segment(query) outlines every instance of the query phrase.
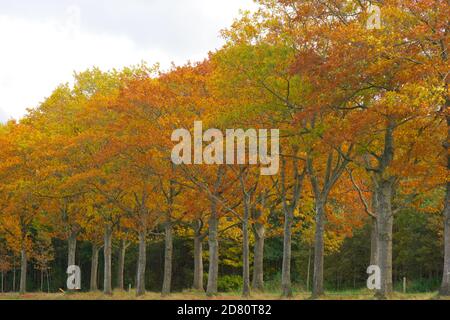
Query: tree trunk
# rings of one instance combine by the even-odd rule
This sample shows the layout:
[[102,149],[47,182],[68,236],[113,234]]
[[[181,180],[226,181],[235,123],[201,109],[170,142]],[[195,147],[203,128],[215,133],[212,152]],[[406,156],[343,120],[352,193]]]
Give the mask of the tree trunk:
[[118,259],[117,280],[117,289],[122,290],[124,290],[124,272],[125,258],[127,245],[126,240],[121,240],[120,242],[118,255]]
[[[450,203],[449,205],[450,199],[450,183],[447,183],[445,204],[444,211],[444,259],[443,277],[442,284],[440,290],[440,294],[444,296],[450,296]],[[450,164],[449,167],[450,170]]]
[[26,292],[27,269],[27,256],[26,252],[25,243],[22,243],[21,254],[21,267],[20,282],[19,293],[21,294],[25,294]]
[[76,265],[76,254],[77,236],[77,232],[71,231],[71,232],[68,238],[68,267],[74,265]]
[[[217,295],[218,291],[218,268],[219,256],[218,249],[219,251],[218,234],[218,219],[216,213],[215,205],[213,203],[213,208],[211,216],[209,220],[209,233],[208,237],[209,251],[209,268],[208,272],[207,295],[210,296]],[[215,203],[215,200],[212,201]]]
[[306,284],[307,292],[311,291],[310,290],[310,277],[311,261],[312,249],[310,246],[309,251],[308,258],[307,273]]
[[47,292],[50,293],[50,287],[49,274],[49,270],[46,271],[47,287]]
[[14,254],[13,261],[13,279],[12,292],[16,292],[16,258]]
[[91,264],[90,285],[90,291],[97,291],[98,289],[98,267],[99,249],[97,245],[96,244],[92,244]]
[[263,223],[255,222],[253,226],[253,231],[255,239],[254,252],[253,280],[252,285],[253,289],[262,292],[264,291],[263,267],[264,253],[265,228]]
[[291,278],[290,270],[291,268],[291,245],[292,223],[292,216],[289,210],[285,210],[284,234],[283,245],[283,249],[282,272],[282,297],[292,297]]
[[377,292],[377,296],[381,299],[385,299],[389,298],[393,291],[392,284],[392,233],[393,225],[392,200],[393,188],[392,183],[386,180],[384,180],[379,182],[379,186],[377,188],[378,207],[377,218],[378,222],[377,226],[378,232],[378,263],[381,273],[381,289]]
[[202,237],[200,234],[196,234],[194,240],[194,276],[193,289],[197,290],[204,291],[203,278],[203,261],[202,252],[203,250]]
[[145,283],[146,261],[146,230],[141,230],[139,233],[139,253],[138,260],[137,277],[136,296],[140,296],[145,294]]
[[112,282],[111,265],[112,257],[111,258],[112,251],[112,228],[108,223],[105,227],[104,238],[104,286],[103,291],[104,289],[104,294],[108,295],[112,295]]
[[315,298],[317,298],[324,294],[323,279],[324,257],[324,241],[325,219],[325,214],[324,205],[321,201],[316,199],[316,227],[315,231],[314,254],[314,267],[312,295]]
[[164,269],[163,283],[162,294],[164,296],[169,295],[171,290],[172,267],[173,253],[173,229],[171,221],[167,221],[165,225],[165,246]]
[[370,261],[370,265],[378,265],[378,253],[377,246],[378,238],[377,240],[378,235],[377,226],[377,219],[373,218],[372,217],[371,224],[371,244]]
[[3,294],[4,290],[4,273],[2,270],[1,275],[1,291]]
[[242,294],[244,298],[250,296],[250,263],[249,240],[249,209],[250,203],[246,196],[244,196],[245,198],[244,200],[245,202],[243,222],[243,290]]
[[[447,181],[446,189],[446,193],[444,209],[443,215],[444,217],[444,258],[443,277],[441,286],[440,291],[440,295],[446,296],[450,296],[450,203],[450,183]],[[450,142],[450,115],[447,114],[446,118],[447,124],[447,140],[444,146],[447,153],[447,171],[450,171],[450,154],[448,149]],[[446,110],[448,111],[450,108],[450,99],[447,97],[446,104]]]

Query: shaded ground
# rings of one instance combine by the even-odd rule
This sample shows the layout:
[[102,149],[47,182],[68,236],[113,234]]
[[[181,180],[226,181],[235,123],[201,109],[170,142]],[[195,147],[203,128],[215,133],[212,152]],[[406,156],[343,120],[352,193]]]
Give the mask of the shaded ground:
[[[194,292],[188,292],[174,293],[167,297],[161,297],[161,293],[156,293],[150,292],[143,296],[136,298],[134,292],[120,292],[116,291],[112,296],[107,296],[100,292],[76,293],[28,293],[24,295],[20,295],[17,293],[0,293],[0,300],[91,300],[211,300],[226,300],[243,299],[239,293],[222,293],[215,297],[211,298],[206,297],[204,293]],[[349,291],[347,292],[328,293],[320,299],[326,300],[374,300],[373,292],[365,291]],[[441,299],[450,300],[450,297],[445,298],[441,297],[434,291],[429,293],[412,293],[408,294],[399,293],[395,293],[392,298],[394,300],[424,300]],[[277,300],[281,299],[279,293],[254,293],[249,300]],[[309,299],[310,293],[296,293],[291,300],[304,300]]]

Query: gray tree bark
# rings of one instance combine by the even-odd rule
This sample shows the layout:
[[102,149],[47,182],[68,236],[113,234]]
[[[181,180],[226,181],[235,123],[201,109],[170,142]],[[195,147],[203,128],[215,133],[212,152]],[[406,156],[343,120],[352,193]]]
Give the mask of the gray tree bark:
[[242,226],[243,230],[243,290],[242,294],[244,298],[250,296],[250,263],[249,240],[249,213],[250,201],[248,196],[244,195],[244,199],[245,203],[244,208],[244,214]]
[[140,296],[145,294],[145,283],[146,261],[146,230],[141,230],[139,233],[139,251],[138,260],[137,275],[136,296]]
[[171,221],[167,221],[165,225],[165,246],[164,271],[163,282],[162,295],[165,296],[170,294],[171,288],[172,271],[173,253],[173,229]]
[[214,189],[212,193],[209,198],[210,206],[210,216],[208,222],[208,234],[209,256],[208,279],[206,292],[207,296],[212,296],[217,295],[218,291],[218,280],[219,258],[219,247],[218,230],[219,226],[218,205],[218,199],[220,195],[219,191],[223,181],[223,177],[225,172],[225,168],[223,166],[219,166],[217,170],[217,177],[213,187]]
[[14,254],[13,259],[13,277],[12,292],[16,292],[16,258]]
[[201,231],[203,224],[201,220],[197,220],[196,223],[194,233],[195,231],[194,242],[194,272],[193,289],[201,291],[204,291],[203,276],[203,240],[204,236],[201,233]]
[[98,289],[98,269],[99,247],[94,243],[92,244],[91,263],[90,286],[90,291],[97,291]]
[[373,218],[372,218],[371,223],[371,244],[370,261],[370,265],[378,265],[378,251],[377,246],[378,240],[378,236],[377,219]]
[[394,158],[395,147],[394,146],[394,135],[395,123],[390,120],[385,130],[384,147],[382,156],[378,158],[378,167],[375,168],[374,181],[376,205],[377,231],[378,237],[377,241],[378,263],[381,273],[381,289],[377,291],[376,296],[380,299],[387,299],[391,296],[393,291],[392,268],[392,236],[394,217],[393,215],[392,202],[396,180],[395,176],[390,175],[386,173]]
[[209,296],[217,295],[218,291],[218,272],[219,254],[218,231],[218,221],[216,209],[216,201],[214,198],[212,201],[212,210],[209,222],[208,244],[209,246],[209,263],[208,276],[207,289],[206,293]]
[[[265,231],[265,225],[257,221],[253,224],[253,233],[255,238],[254,253],[253,277],[252,284],[253,289],[262,292],[264,291],[264,280],[263,275],[264,277],[263,267],[264,253]],[[254,217],[256,219],[259,217],[255,216],[259,214],[257,212]]]
[[378,203],[377,192],[373,190],[372,195],[372,207],[371,212],[368,213],[371,214],[371,246],[370,265],[376,265],[378,266],[378,227],[377,215],[378,209]]
[[392,274],[392,240],[393,218],[392,204],[393,188],[393,184],[391,181],[383,180],[378,182],[377,192],[378,204],[377,220],[378,240],[377,244],[378,250],[378,263],[381,273],[381,288],[377,293],[378,298],[383,299],[389,298],[393,291]]
[[[283,252],[282,269],[282,297],[292,297],[291,276],[291,267],[292,225],[294,216],[294,212],[298,205],[302,191],[303,181],[306,173],[305,169],[300,175],[298,165],[298,159],[294,157],[293,164],[293,180],[291,196],[289,200],[287,195],[288,191],[286,176],[286,161],[285,157],[281,157],[281,189],[282,205],[285,219],[284,224]],[[296,154],[295,150],[294,154]]]
[[25,242],[23,240],[21,251],[21,267],[20,282],[19,293],[21,294],[25,294],[26,292],[27,271],[27,255],[25,246]]
[[284,233],[283,242],[283,249],[282,272],[282,296],[287,297],[292,297],[291,279],[291,272],[290,274],[291,266],[291,245],[292,223],[292,218],[289,212],[285,211]]
[[[447,183],[446,190],[446,194],[444,212],[444,260],[443,277],[441,286],[440,291],[440,295],[445,296],[450,296],[450,183]],[[450,168],[450,159],[449,161],[449,170]]]
[[315,233],[314,252],[314,264],[313,283],[313,287],[312,296],[316,298],[324,294],[323,279],[324,257],[324,242],[325,220],[325,212],[324,205],[321,201],[316,199],[315,217],[316,225]]
[[71,231],[68,238],[68,267],[74,265],[76,265],[76,256],[77,236],[77,232],[73,231]]
[[[443,216],[444,218],[444,258],[443,275],[442,282],[440,290],[440,295],[445,296],[450,296],[450,183],[447,181],[446,188],[446,193]],[[449,151],[450,139],[450,116],[447,112],[446,118],[447,126],[447,140],[444,146],[447,153],[447,170],[450,171],[450,155]],[[450,110],[450,98],[447,97],[446,102],[446,111]],[[447,53],[445,53],[445,60],[447,60]]]
[[104,236],[104,286],[103,291],[104,289],[104,294],[108,295],[112,295],[112,273],[111,269],[112,253],[112,229],[111,225],[107,224],[105,227]]
[[122,290],[124,290],[124,272],[125,260],[127,245],[126,240],[121,239],[118,251],[118,259],[117,280],[117,289]]
[[328,198],[328,196],[334,186],[342,175],[348,164],[353,147],[350,146],[345,156],[338,152],[335,160],[334,150],[328,154],[328,158],[322,186],[320,184],[320,180],[314,168],[313,160],[309,154],[307,158],[307,168],[315,198],[315,220],[316,224],[314,248],[314,269],[312,295],[313,298],[317,298],[324,293],[323,279],[324,257],[324,236],[326,219],[325,208]]
[[201,236],[195,236],[194,241],[194,274],[193,289],[202,291],[204,290],[203,277],[203,262],[202,253],[203,249],[202,238]]

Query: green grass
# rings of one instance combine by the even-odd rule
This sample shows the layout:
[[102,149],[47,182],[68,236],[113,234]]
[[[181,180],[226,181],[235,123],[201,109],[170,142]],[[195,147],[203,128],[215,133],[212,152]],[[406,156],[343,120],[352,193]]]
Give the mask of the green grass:
[[[145,295],[137,298],[133,292],[115,291],[112,296],[107,296],[100,292],[76,293],[28,293],[24,295],[20,295],[17,293],[6,293],[0,294],[0,300],[206,300],[210,299],[215,300],[226,300],[243,299],[239,292],[221,293],[217,296],[209,298],[203,293],[199,292],[189,291],[174,293],[167,297],[161,297],[160,293],[149,292]],[[367,290],[351,290],[353,291],[332,292],[328,292],[319,300],[374,300],[374,294]],[[437,292],[423,293],[406,293],[406,294],[395,292],[391,298],[393,300],[424,300],[441,299],[450,300],[449,298],[438,297]],[[249,299],[256,300],[277,300],[281,299],[280,295],[276,293],[253,293]],[[306,300],[310,298],[310,293],[303,292],[299,293],[295,293],[291,300]]]

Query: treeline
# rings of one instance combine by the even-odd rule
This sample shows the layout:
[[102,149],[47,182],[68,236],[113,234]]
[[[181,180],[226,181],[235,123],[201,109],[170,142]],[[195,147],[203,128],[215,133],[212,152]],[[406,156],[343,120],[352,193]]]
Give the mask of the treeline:
[[[439,289],[441,279],[442,241],[436,224],[439,220],[439,215],[426,215],[414,212],[402,212],[396,222],[397,227],[393,235],[393,280],[397,291],[403,290],[403,277],[407,279],[407,292],[429,292]],[[324,285],[326,290],[332,292],[365,288],[367,277],[366,271],[370,254],[370,244],[367,240],[370,235],[370,225],[366,224],[363,228],[356,230],[354,235],[344,241],[338,252],[333,252],[325,256],[324,273]],[[32,259],[28,265],[27,290],[35,292],[59,292],[60,288],[66,291],[67,242],[60,239],[54,239],[52,260],[45,269],[40,269],[36,260]],[[218,280],[218,292],[239,292],[242,288],[242,262],[241,258],[242,251],[239,241],[222,236],[221,243],[221,254],[227,258],[219,261],[220,276]],[[194,282],[194,246],[191,238],[176,236],[174,240],[174,262],[172,278],[172,291],[177,292],[191,290]],[[292,284],[294,292],[308,292],[311,288],[312,276],[311,272],[313,249],[311,245],[303,241],[300,234],[294,234],[292,249]],[[281,236],[265,238],[264,263],[264,288],[266,292],[278,292],[281,281],[280,268],[283,256],[283,244]],[[147,291],[156,292],[161,291],[164,266],[164,242],[159,239],[151,239],[147,247],[148,272],[145,280]],[[81,292],[89,291],[91,286],[92,252],[92,244],[88,241],[79,241],[76,262],[81,269]],[[20,261],[10,252],[10,269],[4,269],[0,292],[14,292],[19,289]],[[124,289],[135,288],[136,276],[137,246],[132,242],[127,249],[123,276]],[[112,268],[112,286],[118,289],[123,275],[119,271],[120,241],[116,239],[113,243]],[[103,255],[99,254],[97,284],[98,289],[102,290],[103,268]],[[207,280],[207,272],[202,276]]]
[[[392,0],[380,2],[383,23],[380,29],[367,30],[366,1],[260,1],[261,9],[254,14],[246,13],[222,34],[228,43],[204,61],[164,71],[144,65],[108,72],[93,69],[75,75],[74,86],[61,85],[44,102],[18,122],[12,120],[0,128],[0,267],[3,274],[20,267],[19,292],[26,293],[29,278],[40,281],[28,266],[41,271],[40,282],[44,288],[44,275],[63,272],[52,268],[90,262],[89,289],[97,291],[100,263],[104,294],[112,294],[113,286],[123,290],[131,282],[139,295],[144,295],[153,274],[150,245],[161,242],[162,272],[152,285],[160,285],[163,296],[174,290],[174,276],[192,269],[192,288],[216,296],[221,278],[239,271],[242,296],[249,296],[252,290],[264,290],[267,280],[280,273],[279,289],[283,296],[292,296],[293,280],[312,290],[313,298],[324,294],[325,284],[334,284],[337,289],[363,283],[367,266],[378,265],[381,271],[381,287],[376,296],[387,299],[394,290],[394,280],[412,273],[417,279],[442,277],[440,293],[450,295],[450,226],[448,168],[449,97],[448,92],[448,29],[449,5],[445,0],[408,1]],[[224,164],[214,149],[219,141],[216,135],[203,142],[204,152],[215,160],[215,164],[175,165],[171,160],[173,131],[182,128],[192,130],[195,121],[202,121],[204,129],[244,128],[250,130],[275,128],[280,130],[280,160],[278,173],[269,177],[259,174],[264,164]],[[298,259],[310,267],[297,268]],[[279,250],[269,250],[277,242]],[[422,233],[428,241],[416,238]]]

